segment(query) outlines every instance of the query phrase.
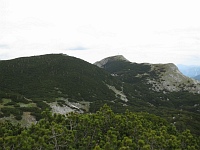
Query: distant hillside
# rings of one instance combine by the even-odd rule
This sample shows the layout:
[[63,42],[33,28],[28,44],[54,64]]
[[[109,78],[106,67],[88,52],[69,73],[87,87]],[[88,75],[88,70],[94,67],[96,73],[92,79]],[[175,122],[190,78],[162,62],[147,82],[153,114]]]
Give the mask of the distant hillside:
[[193,77],[195,79],[200,81],[200,75]]
[[200,66],[189,66],[178,64],[177,66],[182,73],[186,76],[190,77],[194,77],[198,75],[200,75]]

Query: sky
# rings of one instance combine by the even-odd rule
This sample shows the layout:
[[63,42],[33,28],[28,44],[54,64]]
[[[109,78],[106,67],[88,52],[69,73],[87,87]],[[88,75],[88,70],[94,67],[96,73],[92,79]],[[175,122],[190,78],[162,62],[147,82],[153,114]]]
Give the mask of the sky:
[[170,63],[190,65],[200,65],[200,21],[199,17],[200,11],[200,5],[199,0],[0,0],[0,60],[5,60],[20,57],[46,54],[53,53],[61,53],[80,58],[89,62],[93,63],[107,57],[117,55],[122,55],[132,62],[143,63]]

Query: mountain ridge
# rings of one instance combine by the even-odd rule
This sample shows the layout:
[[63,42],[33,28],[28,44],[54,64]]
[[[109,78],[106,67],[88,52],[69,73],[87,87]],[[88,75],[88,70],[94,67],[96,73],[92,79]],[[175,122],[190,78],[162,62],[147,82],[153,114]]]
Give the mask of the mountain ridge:
[[0,89],[0,116],[8,117],[12,114],[15,114],[15,118],[18,120],[23,119],[23,116],[29,112],[38,119],[40,119],[40,113],[47,108],[55,112],[59,112],[66,113],[70,111],[82,112],[89,111],[89,102],[103,99],[106,100],[113,100],[121,98],[116,98],[115,93],[106,85],[115,86],[119,83],[116,82],[110,74],[87,62],[76,58],[61,54],[47,54],[49,55],[44,55],[28,57],[18,58],[10,60],[5,60],[0,62],[0,80],[1,84]]
[[[0,119],[10,119],[15,121],[25,122],[26,116],[29,122],[32,119],[39,120],[41,112],[48,108],[55,113],[65,114],[71,111],[80,113],[95,112],[106,103],[117,113],[122,113],[127,110],[138,112],[145,112],[152,113],[165,118],[171,123],[176,124],[176,127],[181,130],[188,128],[194,133],[200,134],[200,115],[199,94],[194,92],[196,88],[192,87],[198,85],[192,81],[188,82],[188,78],[182,79],[176,67],[172,64],[160,64],[154,65],[146,63],[139,64],[128,61],[123,57],[119,56],[115,57],[109,57],[103,64],[101,68],[77,58],[61,54],[50,54],[21,58],[0,62]],[[181,79],[184,80],[184,86],[189,88],[178,87],[175,83]],[[166,90],[167,84],[171,87],[176,87],[180,90]]]
[[[194,112],[199,115],[200,110],[199,83],[198,81],[194,80],[183,75],[173,63],[165,64],[154,64],[142,63],[140,64],[132,62],[120,61],[115,61],[109,62],[109,61],[101,68],[108,71],[111,75],[120,80],[124,83],[124,92],[128,97],[129,99],[133,98],[133,101],[127,101],[126,105],[131,106],[139,104],[138,107],[148,107],[147,113],[152,109],[157,109],[152,111],[157,115],[162,116],[167,116],[170,114],[176,118],[179,118],[179,119],[175,121],[172,118],[173,123],[179,128],[182,128],[180,122],[179,117],[178,116],[184,112],[186,118],[188,118],[186,122],[187,126],[191,126],[189,122],[193,122],[197,128],[198,124],[195,120],[200,119],[200,118],[193,119],[187,117],[190,116],[185,110]],[[142,101],[138,101],[136,99],[144,100],[147,103],[139,103]],[[178,112],[172,111],[167,110],[169,109],[174,110],[172,109],[178,110]],[[192,130],[195,128],[191,127],[190,129]],[[137,104],[132,102],[137,101]],[[161,113],[164,111],[166,113]],[[194,131],[197,133],[199,131]],[[168,115],[164,114],[167,113]]]
[[[186,76],[181,73],[176,65],[172,63],[164,64],[156,64],[144,63],[142,63],[137,65],[140,65],[149,66],[151,72],[153,72],[160,75],[159,80],[152,79],[148,79],[148,83],[151,84],[152,84],[153,88],[151,88],[159,92],[161,90],[166,90],[170,92],[183,90],[187,90],[194,93],[200,93],[200,82],[197,81]],[[109,63],[116,62],[120,60],[121,61],[120,59],[114,59],[119,56],[111,56],[113,57],[108,57],[101,60],[93,64],[101,68],[103,68],[107,70],[106,67],[109,67]],[[137,64],[137,63],[126,61],[127,59],[122,56],[120,57],[124,58],[121,60],[131,64]],[[134,76],[136,76],[141,77],[149,74],[146,73],[148,72],[144,72],[144,74],[140,73]],[[111,71],[112,75],[116,75],[115,73]],[[196,85],[191,87],[191,84]],[[172,85],[174,86],[169,86]]]

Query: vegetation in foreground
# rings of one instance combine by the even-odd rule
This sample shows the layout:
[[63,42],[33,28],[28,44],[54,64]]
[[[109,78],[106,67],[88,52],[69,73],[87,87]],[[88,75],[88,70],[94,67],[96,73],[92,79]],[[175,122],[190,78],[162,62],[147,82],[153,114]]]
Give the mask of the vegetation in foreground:
[[200,138],[191,134],[189,130],[186,130],[182,132],[177,131],[174,125],[170,124],[165,120],[157,116],[146,113],[135,113],[127,111],[123,114],[114,113],[106,104],[100,110],[95,113],[89,114],[83,114],[71,113],[66,115],[52,114],[46,110],[43,114],[43,119],[42,119],[34,125],[34,124],[29,128],[24,128],[19,125],[13,125],[8,122],[0,123],[0,149],[5,150],[9,149],[16,150],[36,150],[40,149],[57,150],[72,149],[87,150],[92,149],[99,150],[103,149],[110,150],[114,150],[118,149],[123,150],[132,150],[136,149],[140,150],[161,149],[171,149],[169,150],[178,149],[200,149]]

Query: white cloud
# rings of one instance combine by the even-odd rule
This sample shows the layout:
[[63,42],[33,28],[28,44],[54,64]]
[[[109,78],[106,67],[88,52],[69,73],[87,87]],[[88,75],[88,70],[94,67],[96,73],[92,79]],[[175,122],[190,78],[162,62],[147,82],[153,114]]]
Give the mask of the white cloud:
[[87,50],[88,48],[81,46],[77,46],[73,47],[67,48],[67,50]]
[[94,62],[105,57],[113,55],[122,54],[130,60],[138,62],[163,63],[169,62],[178,63],[193,63],[200,66],[200,60],[196,59],[200,56],[198,52],[200,47],[200,23],[199,18],[200,10],[198,6],[199,1],[193,0],[189,1],[183,0],[170,0],[166,1],[156,0],[142,0],[138,1],[128,0],[124,1],[118,0],[103,0],[99,1],[89,0],[57,0],[6,0],[0,0],[0,59],[24,56],[36,55],[48,53],[66,53],[86,60],[90,62]]
[[9,46],[5,44],[0,44],[0,48],[3,49],[9,49]]

